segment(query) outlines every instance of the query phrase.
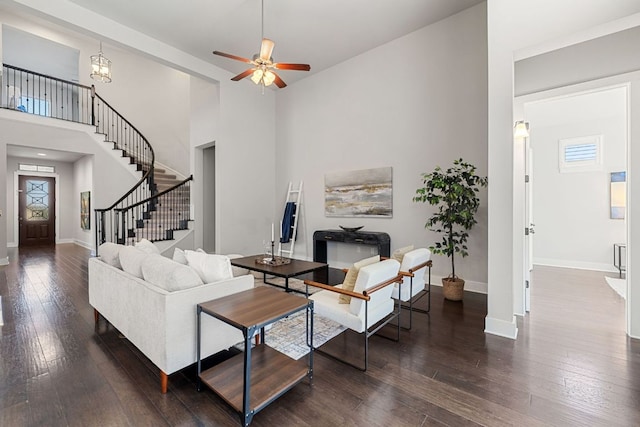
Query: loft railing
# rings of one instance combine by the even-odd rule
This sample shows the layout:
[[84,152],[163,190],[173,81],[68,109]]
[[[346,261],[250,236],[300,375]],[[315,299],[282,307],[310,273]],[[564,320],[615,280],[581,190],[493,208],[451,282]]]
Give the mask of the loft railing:
[[[144,203],[156,203],[160,201],[154,181],[154,152],[147,140],[138,130],[96,93],[94,86],[86,86],[9,65],[3,63],[3,68],[0,101],[0,107],[32,114],[76,122],[96,126],[96,132],[104,135],[106,141],[113,144],[113,149],[122,150],[122,157],[129,157],[131,163],[136,165],[137,170],[144,172],[142,178],[127,192],[108,208],[96,209],[96,253],[99,245],[107,241],[115,242],[123,240],[121,219],[123,212],[150,212],[154,210],[154,205],[143,207]],[[173,191],[180,192],[184,187],[177,186]],[[172,189],[160,193],[166,196]],[[148,222],[149,218],[135,217]],[[166,197],[162,202],[168,204]]]
[[85,124],[94,125],[92,89],[91,87],[41,74],[9,65],[3,64],[2,77],[2,95],[0,99],[0,107],[12,109],[32,114],[76,122]]
[[[122,244],[131,244],[143,238],[151,241],[172,240],[174,230],[187,230],[190,217],[190,186],[193,176],[191,176],[172,187],[124,208],[115,209],[115,226],[116,242]],[[97,216],[98,227],[102,226]]]

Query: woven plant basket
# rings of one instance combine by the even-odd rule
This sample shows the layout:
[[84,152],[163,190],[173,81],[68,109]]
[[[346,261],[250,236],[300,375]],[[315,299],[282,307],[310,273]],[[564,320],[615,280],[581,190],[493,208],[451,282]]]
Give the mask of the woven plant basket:
[[465,280],[458,278],[454,279],[448,278],[442,278],[443,290],[443,294],[445,299],[453,301],[460,301],[463,299],[463,295]]

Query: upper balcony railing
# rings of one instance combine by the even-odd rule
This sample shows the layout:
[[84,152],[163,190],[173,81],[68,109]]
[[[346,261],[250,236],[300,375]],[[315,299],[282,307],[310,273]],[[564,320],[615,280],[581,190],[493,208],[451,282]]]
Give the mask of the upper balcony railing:
[[96,93],[94,86],[87,86],[49,76],[10,65],[3,64],[3,68],[0,98],[0,107],[37,115],[96,126],[96,132],[105,135],[105,141],[113,144],[113,149],[122,150],[122,157],[129,157],[131,163],[136,165],[143,174],[142,178],[127,192],[109,207],[102,209],[95,209],[97,222],[96,227],[96,247],[107,241],[118,242],[125,240],[122,229],[119,225],[120,212],[128,211],[129,206],[139,206],[157,193],[154,181],[154,151],[145,137],[127,120]]

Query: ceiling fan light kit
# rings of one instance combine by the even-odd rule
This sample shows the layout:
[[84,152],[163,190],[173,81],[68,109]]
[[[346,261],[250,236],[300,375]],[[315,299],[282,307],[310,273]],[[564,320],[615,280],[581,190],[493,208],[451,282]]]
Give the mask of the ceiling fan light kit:
[[[248,69],[230,79],[233,81],[239,81],[251,75],[251,79],[256,85],[261,84],[263,88],[274,83],[279,88],[286,88],[286,83],[272,69],[306,71],[310,71],[310,65],[306,64],[282,63],[275,63],[271,57],[275,44],[272,40],[263,37],[259,54],[255,54],[251,60],[238,56],[218,51],[213,51],[213,54],[225,57],[253,65],[253,68]],[[264,35],[264,4],[262,1],[262,32]]]

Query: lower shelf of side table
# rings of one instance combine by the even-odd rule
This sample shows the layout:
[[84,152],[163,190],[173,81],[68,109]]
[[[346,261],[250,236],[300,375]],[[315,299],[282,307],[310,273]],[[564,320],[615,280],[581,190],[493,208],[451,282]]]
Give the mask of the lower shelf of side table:
[[[307,364],[307,357],[295,360],[265,345],[258,345],[251,350],[251,363],[250,410],[256,413],[272,401],[291,388],[308,375],[309,368]],[[243,413],[243,387],[244,357],[241,353],[201,373],[200,380],[221,397],[237,411]]]

